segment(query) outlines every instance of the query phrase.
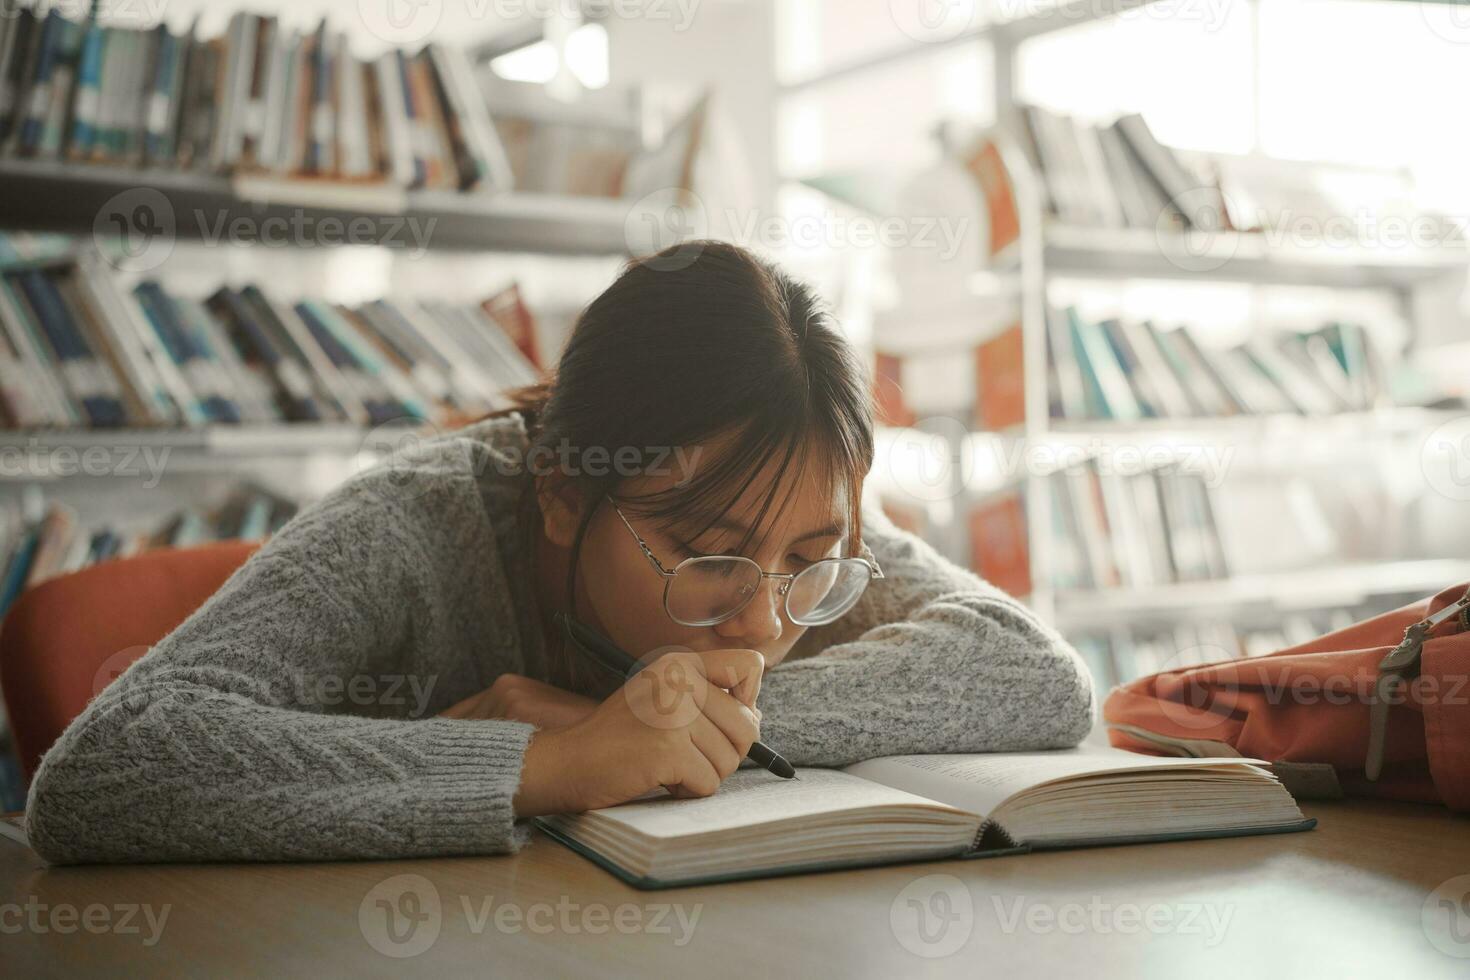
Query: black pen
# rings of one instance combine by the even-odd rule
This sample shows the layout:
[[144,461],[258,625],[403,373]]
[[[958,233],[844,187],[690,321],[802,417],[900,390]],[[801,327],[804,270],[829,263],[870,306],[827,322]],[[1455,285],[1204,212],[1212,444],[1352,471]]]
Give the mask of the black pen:
[[[555,616],[570,640],[602,666],[626,678],[642,669],[646,664],[637,660],[609,640],[583,624],[561,612],[557,612]],[[781,778],[789,779],[797,777],[795,769],[787,760],[763,743],[757,741],[752,744],[746,757]]]

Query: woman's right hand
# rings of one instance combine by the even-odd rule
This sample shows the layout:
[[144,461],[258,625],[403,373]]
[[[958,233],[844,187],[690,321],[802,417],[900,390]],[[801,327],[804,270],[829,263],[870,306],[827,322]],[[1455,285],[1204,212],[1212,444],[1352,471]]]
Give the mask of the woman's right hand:
[[726,776],[733,773],[759,735],[759,714],[755,706],[765,662],[758,650],[723,649],[701,653],[686,651],[666,653],[633,676],[583,720],[562,729],[537,731],[527,747],[520,786],[513,801],[517,817],[593,809],[623,803],[661,786],[680,797],[712,795]]

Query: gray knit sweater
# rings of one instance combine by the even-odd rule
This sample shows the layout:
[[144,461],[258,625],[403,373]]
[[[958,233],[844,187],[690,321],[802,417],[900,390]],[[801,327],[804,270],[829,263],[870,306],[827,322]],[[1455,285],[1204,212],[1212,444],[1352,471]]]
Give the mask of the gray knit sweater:
[[[512,721],[440,719],[434,714],[485,688],[505,671],[546,679],[547,661],[525,549],[517,542],[517,500],[526,487],[524,419],[516,413],[437,437],[351,478],[286,524],[199,609],[91,702],[44,758],[30,789],[27,826],[34,849],[54,863],[249,859],[280,860],[396,857],[514,851],[529,832],[511,808],[532,726]],[[886,573],[840,621],[807,631],[786,661],[769,671],[761,690],[762,738],[797,765],[837,766],[884,754],[1034,749],[1072,746],[1090,730],[1094,709],[1087,672],[1073,649],[1029,611],[866,506],[863,535]]]

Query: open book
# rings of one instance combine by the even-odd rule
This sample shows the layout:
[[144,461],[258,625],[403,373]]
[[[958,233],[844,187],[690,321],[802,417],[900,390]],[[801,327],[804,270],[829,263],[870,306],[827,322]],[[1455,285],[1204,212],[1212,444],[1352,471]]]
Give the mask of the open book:
[[712,797],[680,800],[664,795],[584,813],[537,818],[543,830],[636,887],[654,888],[907,861],[1022,853],[1029,850],[1306,830],[1316,824],[1302,815],[1291,795],[1259,760],[1164,758],[1092,746],[1053,752],[898,756],[867,760],[839,770],[805,768],[796,780],[782,780],[760,769],[738,769]]

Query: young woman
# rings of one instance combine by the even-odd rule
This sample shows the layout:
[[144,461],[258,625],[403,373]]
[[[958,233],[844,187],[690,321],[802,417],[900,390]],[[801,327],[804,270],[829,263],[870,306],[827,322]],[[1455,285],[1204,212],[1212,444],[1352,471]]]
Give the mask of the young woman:
[[[517,393],[518,407],[432,439],[350,479],[273,535],[205,604],[95,699],[44,758],[31,787],[27,825],[35,850],[52,862],[366,858],[515,851],[532,815],[613,805],[662,786],[679,795],[713,794],[757,738],[798,766],[836,766],[883,754],[1059,748],[1079,743],[1093,722],[1090,682],[1076,652],[1025,608],[899,529],[861,497],[874,454],[869,382],[861,362],[808,289],[740,248],[707,241],[675,262],[635,261],[581,315],[552,380]],[[557,629],[556,613],[567,613],[651,666],[630,678],[601,669]]]

